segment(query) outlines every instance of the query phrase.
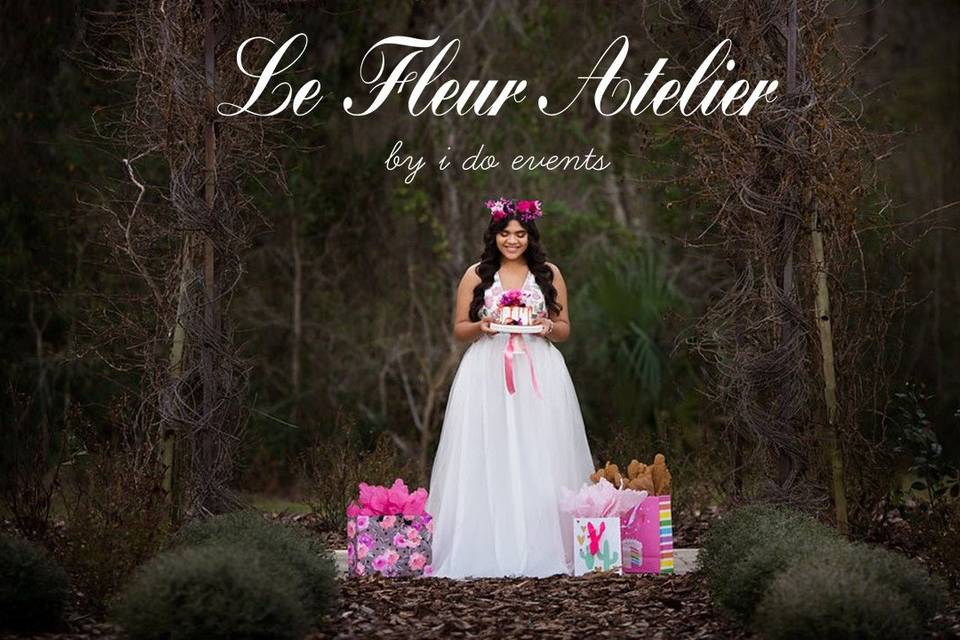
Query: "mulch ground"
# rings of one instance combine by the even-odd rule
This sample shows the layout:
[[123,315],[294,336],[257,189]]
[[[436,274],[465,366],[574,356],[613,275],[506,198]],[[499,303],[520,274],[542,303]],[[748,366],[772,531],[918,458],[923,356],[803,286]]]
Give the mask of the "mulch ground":
[[373,576],[345,579],[341,583],[343,595],[340,608],[330,618],[325,629],[310,636],[310,640],[352,638],[644,638],[649,640],[679,638],[754,638],[718,614],[696,574],[673,576],[606,576],[594,574],[580,578],[561,576],[547,578],[454,580],[443,578],[384,579]]
[[[597,574],[581,578],[555,577],[544,579],[483,579],[460,581],[441,578],[417,579],[384,579],[372,576],[340,580],[342,596],[339,606],[322,627],[308,636],[308,640],[367,638],[645,638],[653,640],[713,638],[738,639],[756,638],[725,618],[712,604],[698,574],[667,576],[605,576]],[[57,633],[22,635],[0,635],[0,640],[27,638],[34,640],[120,640],[124,638],[113,625],[82,616],[72,615],[67,630]],[[960,637],[960,604],[955,600],[948,612],[931,621],[926,638],[937,640]]]
[[[699,573],[680,575],[616,576],[597,574],[581,577],[556,576],[551,578],[450,580],[443,578],[404,578],[386,579],[375,576],[340,578],[341,597],[337,609],[308,638],[312,640],[360,638],[643,638],[648,639],[721,638],[737,640],[756,637],[725,617],[712,603]],[[73,610],[64,629],[56,633],[21,635],[0,635],[0,640],[11,638],[31,638],[37,640],[122,640],[123,636],[114,625]],[[678,547],[700,547],[700,537],[717,515],[713,512],[695,513],[675,517],[675,538]],[[929,623],[926,638],[937,640],[960,637],[960,598],[956,593],[949,609]],[[311,515],[274,514],[275,519],[304,526],[322,538],[329,548],[346,548],[344,532],[322,532]]]

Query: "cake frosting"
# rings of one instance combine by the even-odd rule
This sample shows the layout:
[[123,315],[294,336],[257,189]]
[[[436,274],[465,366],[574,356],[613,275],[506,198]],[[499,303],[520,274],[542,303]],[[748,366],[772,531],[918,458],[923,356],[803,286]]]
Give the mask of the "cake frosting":
[[519,289],[507,290],[500,296],[494,315],[494,322],[503,325],[509,325],[528,326],[532,325],[538,316],[537,301],[530,292]]
[[505,325],[515,325],[528,326],[533,323],[533,311],[531,307],[510,305],[512,306],[500,306],[498,310],[497,323]]

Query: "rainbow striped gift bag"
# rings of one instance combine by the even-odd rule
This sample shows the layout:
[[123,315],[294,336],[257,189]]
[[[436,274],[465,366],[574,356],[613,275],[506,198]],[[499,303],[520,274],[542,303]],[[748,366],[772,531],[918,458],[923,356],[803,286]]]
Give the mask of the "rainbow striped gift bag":
[[623,573],[674,573],[671,499],[670,494],[660,496],[649,496],[633,509],[621,515],[621,553]]

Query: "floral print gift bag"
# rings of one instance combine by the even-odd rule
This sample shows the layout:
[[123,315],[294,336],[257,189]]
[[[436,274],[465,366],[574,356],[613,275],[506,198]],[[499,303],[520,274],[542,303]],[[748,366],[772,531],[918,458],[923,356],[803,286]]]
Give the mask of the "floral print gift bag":
[[352,576],[377,575],[392,577],[431,575],[431,544],[433,528],[433,519],[424,509],[428,493],[421,487],[411,494],[402,480],[398,478],[390,488],[359,483],[359,504],[353,501],[347,508],[347,546],[348,574]]

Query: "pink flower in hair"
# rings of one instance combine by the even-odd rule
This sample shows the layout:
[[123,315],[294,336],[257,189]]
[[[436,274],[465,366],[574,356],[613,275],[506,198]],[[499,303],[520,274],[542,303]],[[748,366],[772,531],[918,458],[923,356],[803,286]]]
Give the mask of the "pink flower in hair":
[[496,221],[517,212],[516,203],[514,200],[502,197],[497,200],[488,200],[485,205],[490,209],[491,217]]
[[505,208],[506,201],[503,197],[497,200],[487,200],[486,205],[490,210],[491,215],[494,220],[499,220],[507,215]]
[[539,200],[522,200],[517,203],[516,208],[520,218],[526,222],[531,221],[542,216],[541,204]]
[[517,214],[520,219],[525,222],[530,222],[542,216],[542,209],[540,200],[522,200],[518,201],[502,197],[496,200],[487,200],[485,204],[490,211],[492,218],[496,221],[500,220],[508,215]]

